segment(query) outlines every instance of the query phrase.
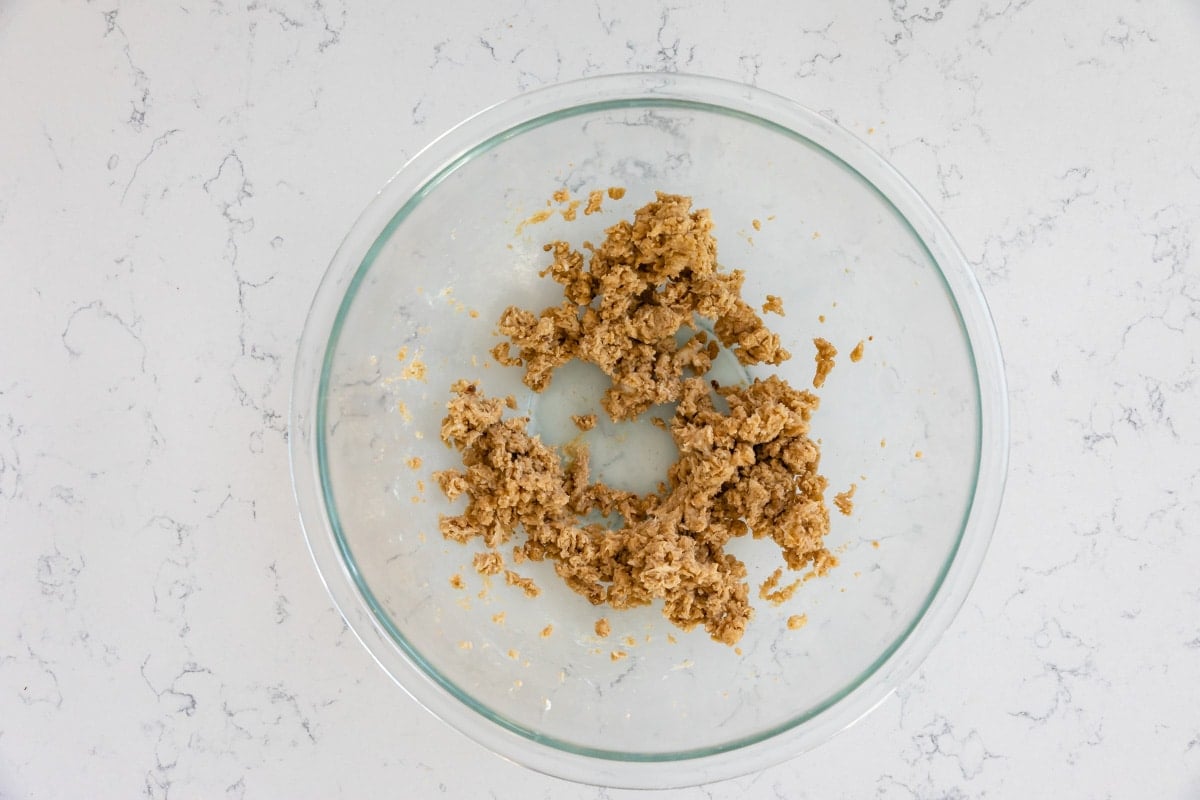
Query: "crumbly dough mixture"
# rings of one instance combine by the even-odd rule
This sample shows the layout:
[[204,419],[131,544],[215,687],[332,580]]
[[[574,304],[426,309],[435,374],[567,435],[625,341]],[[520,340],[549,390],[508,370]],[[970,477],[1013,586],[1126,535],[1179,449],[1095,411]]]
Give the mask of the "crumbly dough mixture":
[[[637,210],[633,222],[622,221],[608,229],[606,239],[598,247],[585,242],[591,260],[562,240],[545,245],[554,261],[544,272],[564,287],[564,301],[537,313],[511,305],[503,312],[497,329],[510,340],[494,347],[493,355],[501,364],[525,367],[524,383],[533,391],[543,391],[549,384],[554,370],[574,358],[597,365],[613,380],[601,403],[614,421],[632,419],[653,405],[679,401],[685,369],[700,375],[708,370],[719,346],[696,326],[695,315],[711,319],[717,339],[744,364],[779,364],[791,356],[754,310],[741,297],[744,272],[719,270],[708,210],[692,211],[690,197],[658,193],[657,200]],[[676,343],[676,333],[685,328],[694,332],[681,346]]]
[[[525,368],[524,383],[537,392],[547,387],[555,369],[574,357],[598,365],[612,380],[601,403],[614,421],[630,420],[657,403],[677,403],[669,429],[680,454],[659,492],[639,495],[591,482],[587,448],[572,447],[565,463],[558,452],[527,432],[528,417],[504,417],[513,400],[487,397],[474,382],[456,381],[440,437],[460,452],[464,469],[436,473],[439,486],[450,500],[467,495],[466,512],[439,519],[443,536],[463,543],[479,539],[490,551],[476,558],[475,569],[489,575],[502,570],[500,550],[523,528],[526,538],[513,546],[513,562],[552,560],[558,576],[592,603],[622,609],[663,601],[663,615],[685,631],[701,625],[714,640],[731,645],[740,640],[752,615],[745,565],[723,548],[733,538],[747,535],[774,540],[789,568],[821,575],[837,563],[822,541],[829,529],[825,478],[818,473],[819,449],[807,434],[819,398],[774,376],[743,386],[716,387],[704,379],[719,346],[696,327],[695,316],[711,319],[717,340],[745,364],[779,364],[790,356],[741,296],[743,273],[719,269],[708,211],[692,211],[690,198],[659,193],[656,200],[637,211],[634,220],[612,225],[600,246],[584,245],[590,260],[564,242],[552,242],[553,264],[545,271],[564,287],[563,303],[537,313],[511,306],[503,313],[498,329],[511,340],[493,351],[500,362]],[[537,595],[534,583],[505,568],[505,581]],[[594,513],[621,518],[617,527],[583,521]],[[684,328],[693,333],[678,345],[676,334]]]

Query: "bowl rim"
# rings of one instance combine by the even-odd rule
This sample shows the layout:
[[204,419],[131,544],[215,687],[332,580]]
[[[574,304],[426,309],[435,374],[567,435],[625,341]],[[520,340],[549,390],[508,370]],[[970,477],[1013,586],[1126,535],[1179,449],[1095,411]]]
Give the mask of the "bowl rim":
[[[392,176],[356,220],[330,262],[308,311],[294,369],[289,418],[289,453],[293,486],[305,538],[323,583],[348,626],[384,671],[409,695],[437,717],[499,755],[545,773],[585,783],[626,788],[662,788],[699,784],[755,771],[815,747],[858,721],[885,700],[924,660],[964,602],[982,563],[998,516],[1007,470],[1009,425],[1004,370],[995,328],[982,291],[958,246],[933,210],[898,172],[863,141],[820,114],[777,94],[723,79],[674,73],[628,73],[584,78],[538,89],[489,107],[459,123],[426,146]],[[341,529],[324,466],[324,393],[337,334],[354,292],[390,233],[441,180],[477,154],[532,127],[594,110],[640,106],[684,106],[736,116],[775,129],[821,150],[862,178],[910,229],[939,270],[969,346],[978,396],[979,455],[972,495],[960,527],[959,536],[921,610],[903,633],[855,680],[813,709],[759,734],[690,751],[644,754],[579,747],[552,739],[495,714],[427,666],[389,620],[360,575]]]

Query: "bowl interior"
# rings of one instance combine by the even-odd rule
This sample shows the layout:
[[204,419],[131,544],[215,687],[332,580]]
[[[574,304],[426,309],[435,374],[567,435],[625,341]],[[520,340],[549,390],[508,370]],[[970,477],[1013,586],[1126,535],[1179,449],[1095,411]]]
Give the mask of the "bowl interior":
[[[980,453],[980,399],[972,353],[953,297],[924,244],[889,202],[845,163],[791,131],[728,109],[662,98],[578,106],[497,135],[450,164],[397,212],[364,259],[330,336],[318,400],[320,475],[347,571],[397,646],[432,680],[487,718],[560,750],[648,761],[719,752],[801,724],[858,686],[889,655],[924,613],[958,545],[975,484]],[[474,548],[442,540],[438,515],[460,511],[437,491],[431,472],[461,465],[438,438],[450,384],[463,377],[478,380],[489,395],[513,394],[545,441],[559,444],[576,435],[568,415],[601,411],[596,377],[588,368],[566,368],[542,396],[525,389],[518,369],[499,366],[489,356],[498,315],[510,303],[537,310],[560,300],[560,287],[536,274],[550,262],[542,243],[600,241],[605,228],[654,197],[655,189],[692,195],[696,206],[712,209],[722,266],[746,271],[746,301],[759,305],[768,293],[781,296],[787,316],[766,315],[794,357],[779,368],[752,368],[750,375],[777,373],[799,387],[811,386],[815,335],[831,340],[840,352],[813,424],[831,494],[857,484],[852,516],[833,513],[830,543],[842,563],[828,576],[807,582],[780,608],[756,599],[757,614],[737,651],[667,624],[657,607],[621,612],[594,607],[560,583],[548,562],[520,566],[543,590],[535,600],[496,579],[487,584],[469,566]],[[609,482],[648,491],[674,455],[669,437],[643,422],[615,425],[605,421],[587,436]],[[577,198],[611,185],[627,190],[622,200],[605,199],[602,212],[523,225],[563,186]],[[783,561],[769,541],[744,540],[730,547],[749,567],[752,590]],[[613,633],[600,640],[592,626],[607,616]],[[803,613],[806,626],[791,631],[785,620]],[[865,350],[857,363],[847,357],[860,340]],[[414,375],[413,358],[425,365],[424,376]]]

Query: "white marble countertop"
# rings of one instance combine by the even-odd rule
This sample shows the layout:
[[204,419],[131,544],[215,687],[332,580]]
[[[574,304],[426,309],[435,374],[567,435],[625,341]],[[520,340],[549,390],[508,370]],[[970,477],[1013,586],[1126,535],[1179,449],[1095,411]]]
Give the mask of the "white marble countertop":
[[740,79],[792,96],[866,138],[918,186],[955,233],[987,290],[1007,359],[1013,434],[1009,489],[991,551],[964,610],[921,670],[873,714],[814,753],[737,781],[669,793],[671,797],[827,798],[1200,797],[1200,246],[1200,7],[1191,2],[959,0],[729,4],[471,2],[423,4],[359,0],[10,0],[0,5],[0,576],[0,797],[637,797],[547,779],[497,758],[434,719],[396,688],[342,625],[306,552],[291,494],[285,433],[291,363],[308,302],[339,239],[381,183],[425,142],[478,108],[547,82],[606,72],[666,68]]

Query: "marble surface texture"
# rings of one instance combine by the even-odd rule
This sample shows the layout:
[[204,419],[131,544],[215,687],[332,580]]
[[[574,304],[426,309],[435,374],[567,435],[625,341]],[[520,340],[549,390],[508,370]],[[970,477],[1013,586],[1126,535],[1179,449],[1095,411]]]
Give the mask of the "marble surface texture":
[[343,233],[387,176],[430,139],[477,108],[553,81],[625,70],[680,70],[737,79],[792,96],[865,138],[912,180],[953,230],[986,289],[1005,352],[1012,405],[1012,461],[1007,496],[991,550],[966,607],[924,666],[871,716],[818,750],[755,775],[664,795],[675,798],[1200,798],[1200,246],[1200,5],[1187,0],[1064,2],[1045,0],[897,0],[742,3],[488,0],[426,4],[361,0],[9,0],[0,3],[0,798],[372,797],[631,798],[639,794],[574,786],[499,760],[433,718],[393,686],[344,627],[319,581],[299,531],[287,465],[286,418],[293,351],[315,286]]

